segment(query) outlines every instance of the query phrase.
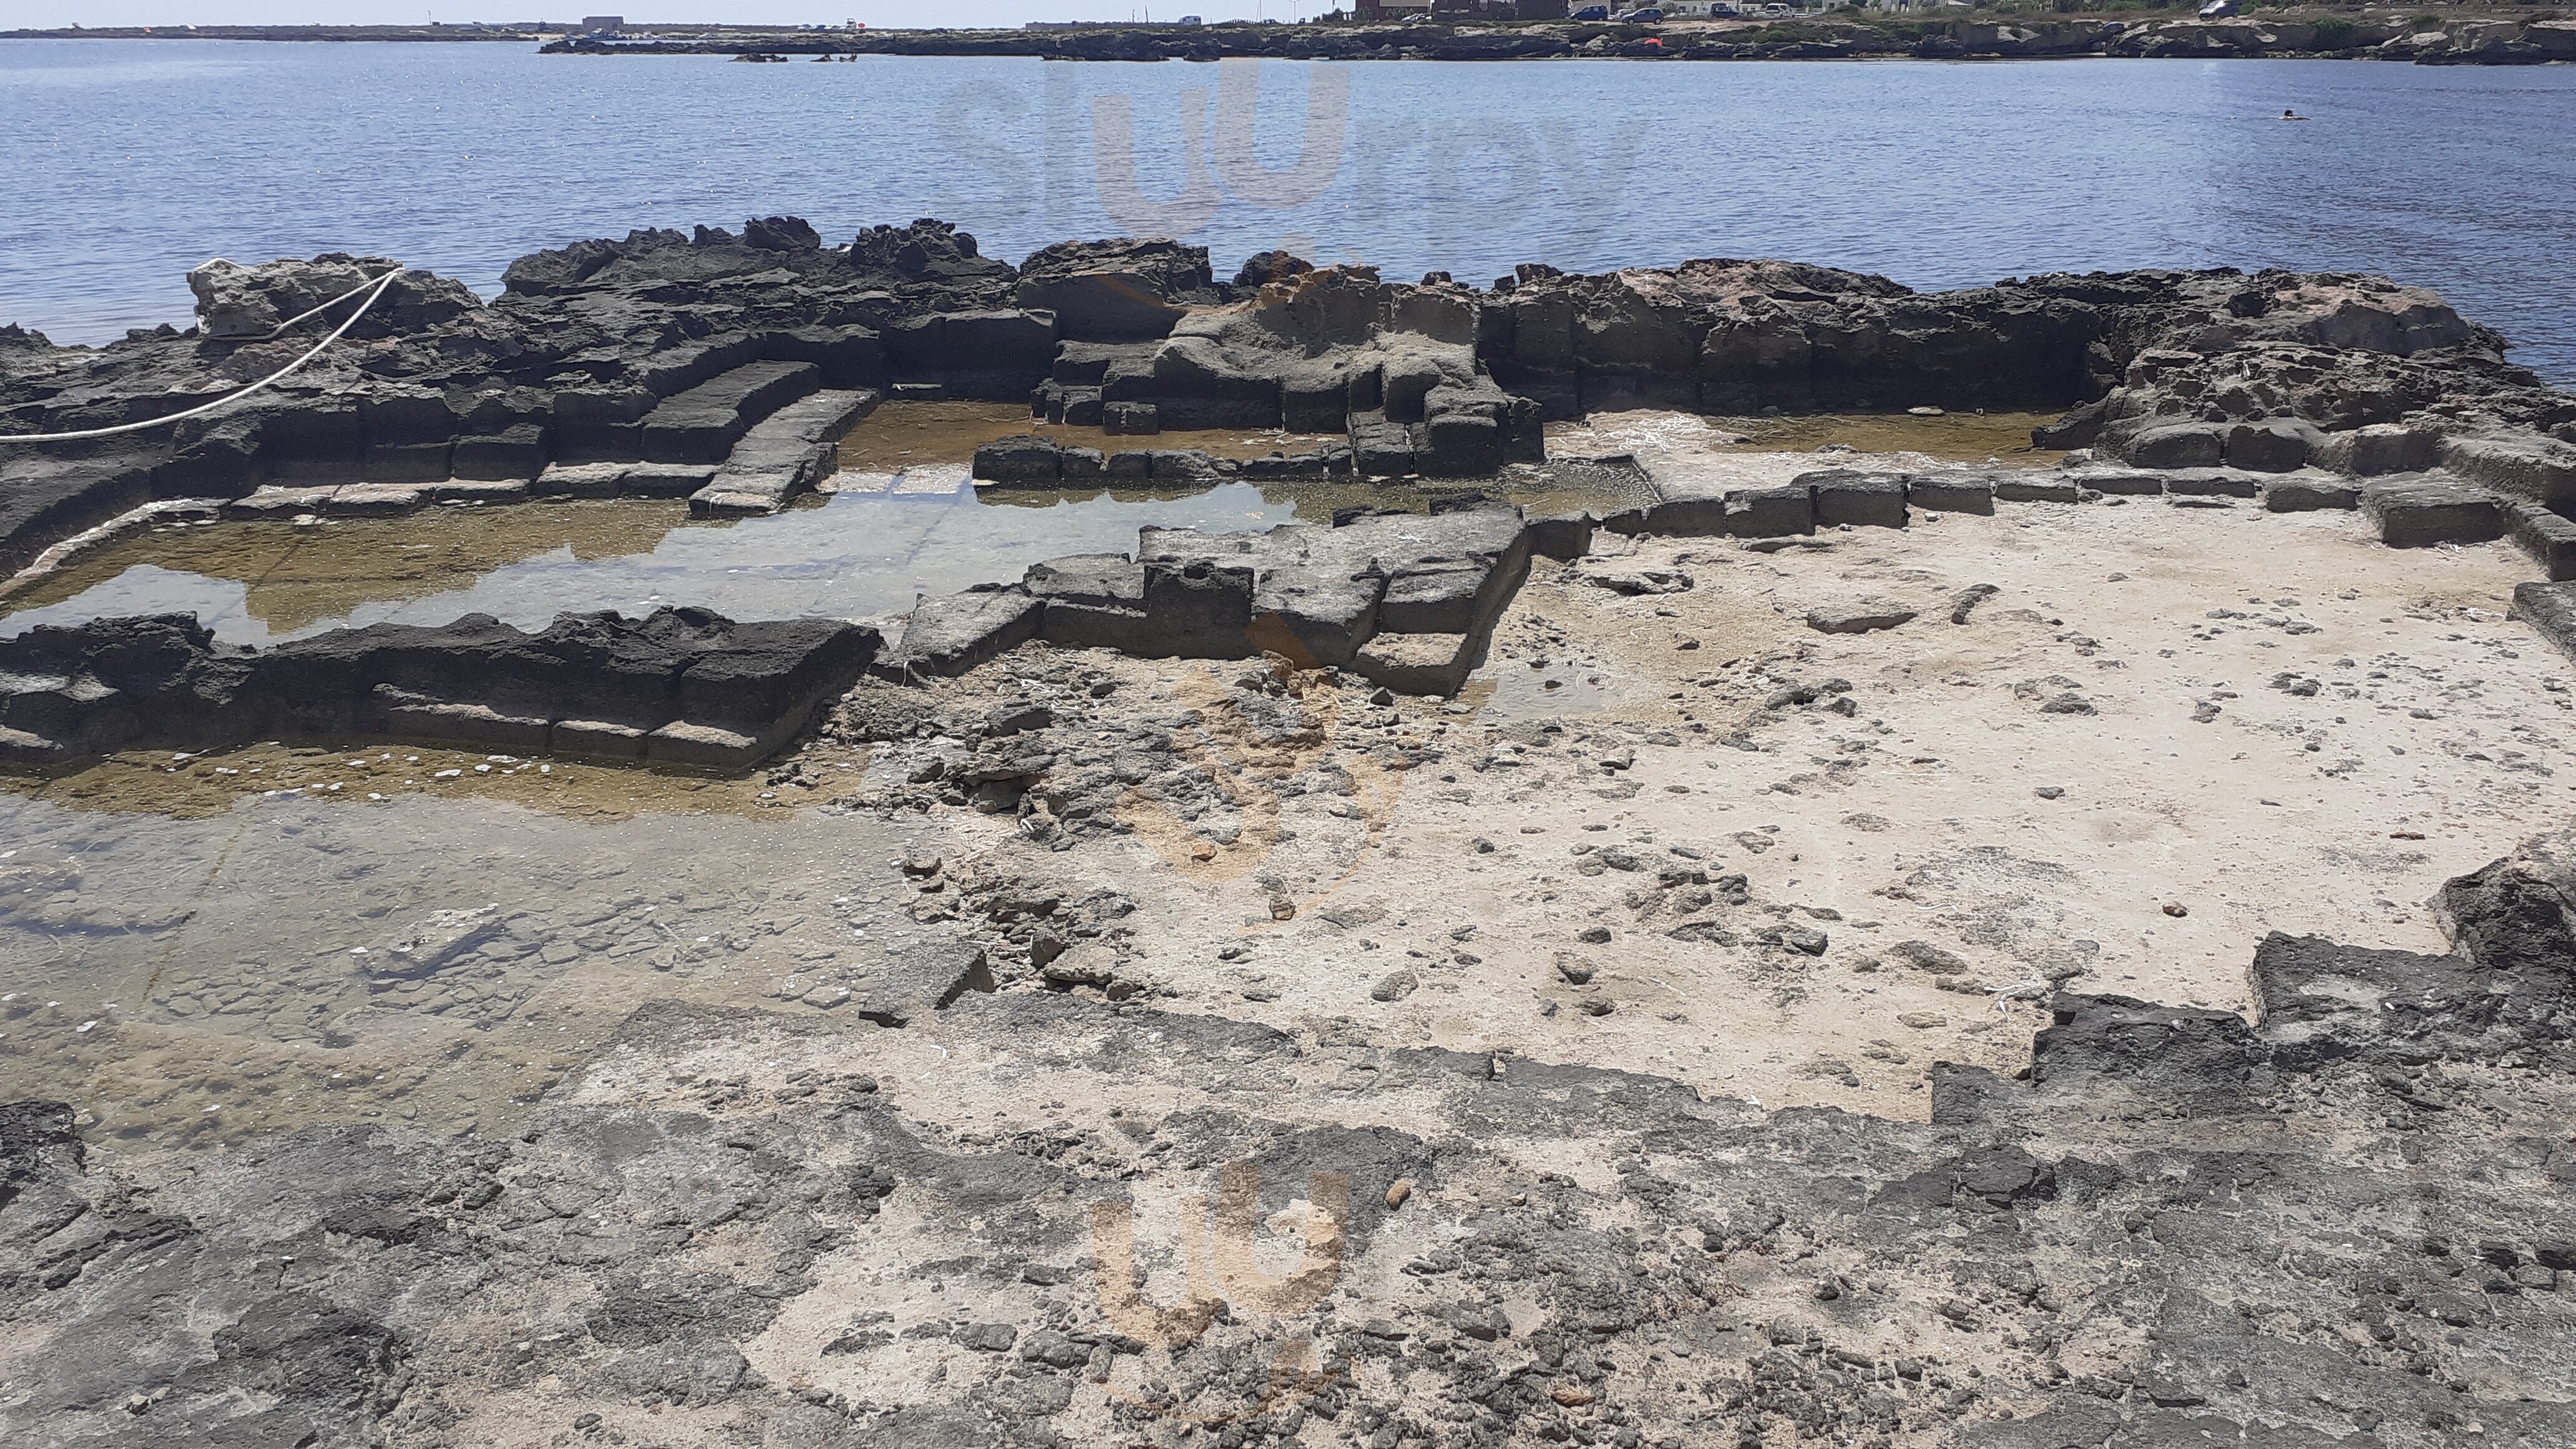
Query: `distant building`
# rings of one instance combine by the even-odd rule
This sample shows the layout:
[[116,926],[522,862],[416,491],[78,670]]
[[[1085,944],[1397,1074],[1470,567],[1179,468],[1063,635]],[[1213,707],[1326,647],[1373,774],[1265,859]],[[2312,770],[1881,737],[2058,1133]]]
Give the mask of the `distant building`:
[[1354,0],[1353,17],[1363,23],[1384,23],[1418,21],[1435,17],[1502,22],[1565,19],[1570,11],[1568,0]]
[[594,34],[621,32],[626,25],[622,15],[584,17],[580,24],[581,31]]

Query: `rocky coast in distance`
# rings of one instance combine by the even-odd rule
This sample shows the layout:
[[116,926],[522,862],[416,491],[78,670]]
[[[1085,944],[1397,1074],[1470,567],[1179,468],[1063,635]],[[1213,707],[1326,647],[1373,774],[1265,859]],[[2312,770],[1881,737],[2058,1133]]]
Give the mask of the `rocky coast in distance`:
[[[947,485],[1031,500],[1254,482],[1342,487],[1367,500],[1259,532],[1148,527],[1130,551],[1053,557],[892,618],[726,619],[677,596],[653,614],[338,630],[253,652],[182,616],[93,620],[0,638],[0,752],[13,774],[0,929],[30,947],[0,981],[1,1430],[30,1444],[1054,1445],[2332,1446],[2558,1445],[2576,1414],[2576,887],[2564,798],[2576,755],[2576,407],[2435,294],[2372,275],[2209,270],[2044,275],[1942,294],[1794,261],[1705,260],[1586,277],[1534,263],[1480,286],[1124,239],[1060,243],[1012,265],[927,219],[832,244],[791,216],[535,252],[494,300],[410,270],[310,369],[228,411],[90,442],[0,444],[0,556],[25,579],[154,530],[291,519],[318,530],[559,497],[686,499],[704,517],[788,516],[803,495],[905,488],[840,464],[851,431],[905,408],[974,401],[1028,412]],[[0,331],[0,435],[71,433],[167,416],[276,370],[313,340],[278,327],[393,266],[339,256],[198,270],[196,321],[85,349]],[[556,820],[545,781],[660,768],[698,788],[699,814]],[[1942,457],[1932,429],[1979,410],[2047,416],[2017,456]],[[543,842],[488,874],[395,853],[461,825]],[[106,812],[156,829],[178,872],[67,844]],[[1762,447],[1760,427],[1814,413],[1869,421],[1817,450]],[[1305,438],[1261,457],[1165,445],[1203,428]],[[218,848],[180,798],[259,825]]]
[[271,41],[540,42],[549,53],[604,55],[694,54],[827,59],[860,55],[1022,57],[1082,61],[1212,61],[1225,59],[1499,61],[1601,59],[1673,60],[1970,59],[2106,57],[2208,59],[2276,57],[2394,60],[2421,64],[2526,65],[2576,61],[2576,21],[2525,6],[2449,7],[2439,11],[2281,6],[2253,16],[2167,17],[2121,8],[2094,15],[2002,5],[1931,17],[1837,12],[1715,20],[1386,23],[1320,20],[1291,25],[1236,21],[1203,26],[1098,24],[1030,29],[864,29],[723,24],[641,24],[603,32],[558,25],[92,27],[0,32],[0,39],[227,39]]
[[1203,27],[1097,26],[1022,31],[902,30],[771,32],[672,28],[621,35],[567,35],[548,41],[548,53],[609,54],[1016,56],[1077,61],[1210,61],[1230,59],[1474,61],[1478,62],[1625,59],[1655,61],[2074,58],[2087,57],[2211,59],[2281,57],[2393,60],[2423,64],[2522,65],[2576,61],[2576,23],[2555,12],[2502,7],[2437,13],[2286,8],[2253,16],[2163,18],[2129,10],[2082,17],[2060,9],[2043,14],[2014,9],[1927,17],[1840,11],[1794,16],[1630,22],[1223,24]]

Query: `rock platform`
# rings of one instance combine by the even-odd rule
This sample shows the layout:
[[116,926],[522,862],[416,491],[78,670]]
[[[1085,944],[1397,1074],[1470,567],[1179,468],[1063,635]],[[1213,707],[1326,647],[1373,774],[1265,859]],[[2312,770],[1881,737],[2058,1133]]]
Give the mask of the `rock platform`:
[[[1054,489],[1246,479],[1481,480],[1544,463],[1546,423],[1604,411],[2067,409],[2034,443],[2073,452],[2061,469],[1889,468],[1866,459],[1749,478],[1682,459],[1596,461],[1643,479],[1652,501],[1614,515],[1529,518],[1503,505],[1416,519],[1358,518],[1246,536],[1151,533],[1120,558],[1056,560],[968,595],[922,602],[872,667],[904,676],[953,674],[1032,637],[1161,657],[1282,656],[1354,669],[1399,691],[1454,692],[1531,556],[1576,557],[1601,533],[1780,539],[2029,502],[2361,509],[2392,547],[2515,538],[2555,581],[2576,567],[2576,402],[2504,361],[2502,341],[2426,292],[2368,276],[2222,270],[2043,276],[1939,295],[1802,263],[1718,259],[1581,277],[1531,263],[1481,289],[1437,275],[1411,285],[1271,254],[1220,282],[1204,249],[1157,241],[1064,242],[1010,266],[945,222],[873,228],[832,249],[797,218],[766,217],[731,230],[639,232],[522,257],[492,304],[431,273],[405,272],[339,350],[272,393],[217,415],[101,442],[0,444],[0,567],[47,566],[124,528],[177,516],[322,518],[545,497],[686,497],[701,516],[774,513],[832,473],[839,437],[884,398],[1025,399],[1034,421],[1106,424],[1125,436],[1168,428],[1276,428],[1346,439],[1293,455],[1224,461],[1182,448],[1105,452],[1030,435],[986,444],[971,470],[980,487]],[[0,430],[52,433],[167,414],[289,346],[254,329],[387,264],[338,254],[309,261],[199,269],[200,323],[90,350],[0,331]],[[35,735],[77,752],[88,726]],[[731,733],[776,744],[769,726]]]
[[[1114,1429],[1143,1443],[1183,1443],[1212,1417],[1240,1444],[1750,1444],[1809,1437],[1900,1446],[2556,1444],[2565,1429],[2576,1322],[2576,1153],[2549,1124],[2565,1109],[2575,957],[2565,836],[2547,836],[2444,888],[2451,954],[2384,950],[2274,932],[2251,947],[2257,1017],[2102,993],[2051,993],[2020,1076],[1936,1063],[1922,1121],[1762,1108],[1654,1075],[1496,1052],[1301,1036],[1209,1014],[988,989],[980,950],[946,943],[888,951],[841,1016],[654,1001],[628,1010],[591,1064],[545,1091],[509,1132],[447,1140],[403,1122],[317,1121],[199,1158],[155,1161],[86,1138],[79,1104],[35,1097],[0,1104],[0,1282],[8,1352],[57,1364],[0,1403],[0,1429],[60,1445],[694,1439],[727,1434],[815,1444],[1048,1447]],[[1214,1186],[1220,1247],[1199,1296],[1148,1297],[1099,1273],[1149,1242],[1142,1182],[1159,1173]],[[966,1135],[933,1066],[954,1056],[1012,1061],[995,1133]],[[456,913],[406,937],[387,980],[511,938],[489,910]],[[1247,1257],[1254,1219],[1293,1224],[1288,1262],[1258,1276]],[[1531,1173],[1496,1145],[1545,1142],[1570,1166]],[[1081,912],[1020,890],[1020,909],[1069,922]],[[11,1004],[13,1033],[52,1018]]]

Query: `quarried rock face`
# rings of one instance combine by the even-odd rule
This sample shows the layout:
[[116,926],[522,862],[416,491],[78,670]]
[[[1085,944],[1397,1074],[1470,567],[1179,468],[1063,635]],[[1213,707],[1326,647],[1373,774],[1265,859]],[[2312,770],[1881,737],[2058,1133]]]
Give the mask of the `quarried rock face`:
[[1925,298],[1883,278],[1785,262],[1714,260],[1596,276],[1570,276],[1531,266],[1497,284],[1480,322],[1479,347],[1504,385],[1538,399],[1551,417],[1619,407],[1677,407],[1727,413],[1930,404],[1950,407],[2064,405],[2096,395],[2087,352],[2105,330],[2093,307],[2037,289],[1990,289]]
[[46,767],[134,745],[203,749],[257,739],[393,735],[529,752],[561,752],[714,767],[749,765],[795,736],[818,705],[843,692],[873,661],[879,641],[874,630],[836,621],[735,622],[699,609],[663,609],[640,621],[610,613],[562,615],[544,631],[531,635],[482,614],[436,628],[386,624],[327,633],[262,651],[221,647],[192,616],[164,616],[98,621],[72,628],[38,627],[0,645],[0,760]]
[[[732,230],[642,231],[523,257],[491,306],[426,273],[405,273],[361,325],[368,350],[341,349],[240,408],[124,439],[0,448],[0,566],[22,566],[49,546],[156,500],[249,500],[265,486],[454,487],[450,480],[542,483],[552,470],[659,463],[771,480],[708,494],[708,511],[774,509],[801,486],[802,466],[734,456],[769,418],[811,393],[1029,400],[1034,418],[1128,434],[1207,428],[1282,428],[1348,440],[1276,465],[1286,473],[1473,478],[1543,456],[1544,421],[1600,409],[2071,408],[2034,440],[2149,468],[2289,476],[2313,466],[2370,477],[2444,467],[2472,484],[2547,508],[2576,500],[2576,401],[2504,362],[2501,341],[2422,290],[2367,276],[2221,270],[2046,276],[1923,295],[1883,278],[1782,261],[1704,260],[1583,277],[1533,263],[1481,290],[1435,276],[1413,285],[1269,254],[1220,283],[1204,249],[1159,240],[1065,242],[1012,267],[945,222],[873,228],[832,249],[796,217],[763,217]],[[335,254],[304,263],[199,269],[202,330],[139,335],[104,349],[59,349],[22,334],[0,349],[0,429],[53,433],[164,416],[297,354],[305,338],[252,339],[390,263]],[[1018,446],[990,450],[997,480],[1042,487],[1115,478],[1206,476],[1185,456]],[[2072,485],[2012,480],[1993,497],[2057,496]],[[390,505],[392,497],[333,494],[334,511]]]
[[879,670],[895,676],[958,674],[1031,637],[1068,647],[1105,647],[1144,657],[1236,659],[1275,653],[1298,667],[1344,666],[1405,693],[1450,694],[1460,687],[1529,566],[1532,536],[1517,507],[1479,504],[1428,515],[1363,513],[1327,527],[1290,523],[1259,533],[1211,534],[1192,529],[1144,528],[1135,554],[1077,556],[1033,565],[1019,586],[923,600]]

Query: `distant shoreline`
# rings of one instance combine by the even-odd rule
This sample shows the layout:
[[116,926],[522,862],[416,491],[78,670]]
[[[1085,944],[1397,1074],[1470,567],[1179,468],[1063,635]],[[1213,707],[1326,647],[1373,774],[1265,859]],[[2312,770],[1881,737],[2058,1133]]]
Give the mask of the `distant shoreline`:
[[1884,16],[1631,24],[1555,22],[1507,26],[1226,24],[1194,27],[1105,25],[1043,30],[833,30],[737,26],[651,26],[611,35],[576,34],[561,27],[409,26],[231,26],[81,28],[0,32],[0,39],[199,39],[284,42],[535,43],[545,54],[726,56],[736,59],[822,59],[882,55],[1146,62],[1242,59],[1487,61],[1612,59],[1676,61],[1856,59],[2281,58],[2381,60],[2420,64],[2523,65],[2576,62],[2576,22],[2470,14],[2396,21],[2321,14],[2306,18],[2134,20],[2093,18],[1917,19]]

